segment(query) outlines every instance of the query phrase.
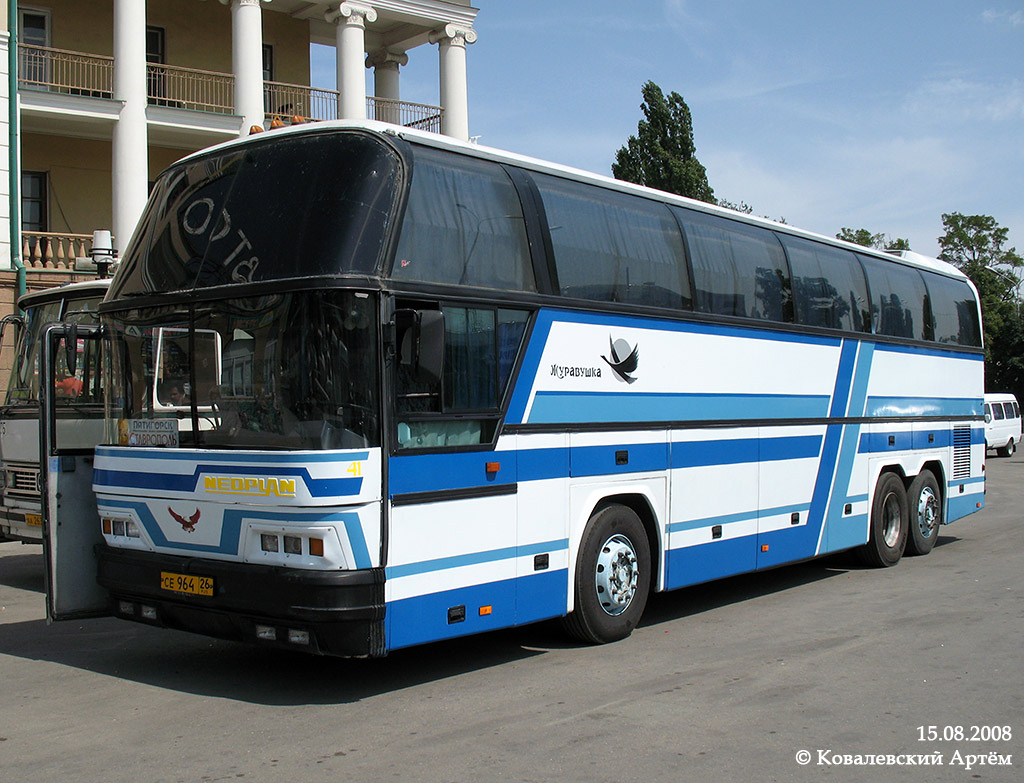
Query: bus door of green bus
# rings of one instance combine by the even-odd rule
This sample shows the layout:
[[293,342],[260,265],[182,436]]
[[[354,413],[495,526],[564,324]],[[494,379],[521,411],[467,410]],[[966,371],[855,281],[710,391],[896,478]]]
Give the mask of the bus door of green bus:
[[92,488],[94,449],[102,434],[104,412],[101,379],[101,341],[99,328],[63,324],[48,327],[44,334],[40,366],[40,480],[44,559],[46,580],[46,609],[48,622],[109,615],[109,595],[97,584],[96,546],[103,541],[95,495]]

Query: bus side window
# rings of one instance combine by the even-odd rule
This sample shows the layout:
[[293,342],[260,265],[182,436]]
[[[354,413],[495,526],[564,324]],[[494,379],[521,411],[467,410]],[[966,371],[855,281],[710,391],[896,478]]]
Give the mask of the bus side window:
[[693,270],[697,310],[708,313],[783,322],[793,322],[793,299],[789,266],[781,244],[771,231],[690,210],[673,208],[683,226]]
[[536,291],[536,287],[522,210],[517,193],[507,173],[495,163],[460,158],[417,146],[413,178],[392,274],[394,279],[512,290]]
[[666,206],[651,200],[591,187],[552,176],[536,174],[534,178],[544,204],[561,294],[576,298],[692,310],[692,301],[682,239],[678,226]]
[[398,443],[403,448],[436,448],[478,445],[492,440],[500,415],[500,407],[521,346],[527,319],[526,311],[489,308],[444,307],[445,341],[444,369],[440,380],[432,383],[417,379],[401,364],[396,369],[396,406]]

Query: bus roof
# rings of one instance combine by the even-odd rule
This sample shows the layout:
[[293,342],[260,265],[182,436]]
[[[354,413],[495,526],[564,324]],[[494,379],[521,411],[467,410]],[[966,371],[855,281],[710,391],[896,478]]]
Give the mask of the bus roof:
[[57,301],[65,299],[82,299],[105,295],[111,281],[110,277],[63,284],[58,286],[25,294],[17,301],[20,309],[36,306],[52,301]]
[[966,275],[954,266],[941,260],[910,251],[887,252],[855,244],[760,217],[583,170],[416,129],[370,120],[331,120],[289,126],[233,140],[204,149],[183,158],[179,163],[230,147],[262,142],[277,136],[352,129],[359,129],[397,137],[435,148],[452,151],[478,158],[513,165],[533,171],[555,175],[609,189],[642,196],[789,234],[827,243],[888,261],[898,259],[907,265],[930,270],[956,279],[967,280]]

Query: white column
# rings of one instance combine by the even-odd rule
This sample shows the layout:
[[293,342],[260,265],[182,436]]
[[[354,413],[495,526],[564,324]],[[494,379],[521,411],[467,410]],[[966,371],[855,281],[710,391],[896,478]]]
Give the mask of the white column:
[[113,227],[115,248],[120,252],[124,251],[146,202],[148,193],[147,70],[145,51],[146,27],[145,3],[134,0],[114,0],[114,49],[113,98],[122,102],[118,120],[113,129],[112,148]]
[[443,109],[442,124],[442,134],[464,140],[469,140],[467,71],[466,62],[466,46],[476,41],[477,33],[471,29],[463,29],[449,23],[441,30],[437,31],[431,35],[431,42],[439,44],[440,86],[440,101]]
[[367,56],[366,67],[374,69],[374,94],[377,99],[374,118],[379,120],[396,124],[401,124],[399,67],[407,65],[409,59],[407,54],[391,52],[386,50],[379,50]]
[[374,22],[377,18],[377,11],[369,5],[347,2],[341,2],[336,10],[329,11],[325,16],[328,22],[337,23],[336,41],[337,61],[337,86],[339,93],[338,115],[340,119],[366,119],[366,106],[365,71],[363,63],[365,51],[365,22]]
[[243,117],[240,134],[246,137],[253,125],[263,125],[265,118],[263,94],[262,25],[261,0],[220,0],[224,4],[230,3],[232,18],[232,65],[234,80],[234,101],[235,113]]

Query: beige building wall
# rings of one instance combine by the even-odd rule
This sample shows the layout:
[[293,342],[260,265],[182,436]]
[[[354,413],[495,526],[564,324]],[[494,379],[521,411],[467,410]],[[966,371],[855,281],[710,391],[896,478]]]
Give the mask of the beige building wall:
[[111,178],[112,142],[48,135],[23,133],[22,138],[22,171],[47,171],[49,188],[48,201],[49,231],[89,234],[95,229],[110,227],[112,211]]
[[[147,0],[147,25],[164,28],[166,59],[167,64],[223,73],[232,72],[231,25],[231,8],[213,0]],[[41,0],[30,4],[35,8],[50,10],[51,47],[104,55],[113,54],[113,0]],[[262,13],[264,42],[272,46],[274,53],[274,80],[301,85],[309,85],[309,22],[292,18],[286,14],[272,11],[268,5]]]

